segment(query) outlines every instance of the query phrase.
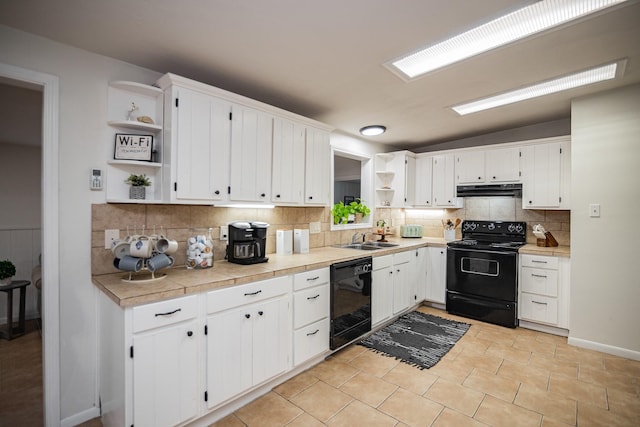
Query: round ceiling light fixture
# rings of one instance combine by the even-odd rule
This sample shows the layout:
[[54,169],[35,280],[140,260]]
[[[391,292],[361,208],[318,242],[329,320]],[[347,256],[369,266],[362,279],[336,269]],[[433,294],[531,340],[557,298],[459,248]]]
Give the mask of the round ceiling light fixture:
[[366,126],[360,129],[360,133],[365,136],[375,136],[383,134],[386,130],[386,127],[381,125],[369,125],[371,126]]

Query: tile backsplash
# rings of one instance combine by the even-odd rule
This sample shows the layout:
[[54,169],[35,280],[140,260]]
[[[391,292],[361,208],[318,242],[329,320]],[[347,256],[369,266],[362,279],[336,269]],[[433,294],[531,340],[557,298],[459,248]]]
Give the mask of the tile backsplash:
[[[269,223],[267,253],[275,253],[275,230],[296,228],[309,229],[309,222],[320,222],[322,232],[310,234],[310,248],[314,248],[349,242],[355,230],[331,231],[331,207],[277,207],[273,209],[251,209],[188,205],[124,204],[93,204],[92,209],[92,274],[103,274],[117,272],[113,265],[113,254],[104,248],[104,229],[119,229],[121,238],[128,234],[142,234],[144,228],[146,234],[161,233],[179,242],[179,248],[175,256],[175,266],[183,266],[186,256],[183,249],[192,228],[211,228],[214,242],[214,261],[224,259],[226,242],[219,239],[219,227],[235,220],[255,220]],[[553,234],[560,245],[569,245],[570,211],[522,210],[520,198],[466,198],[464,208],[443,210],[380,208],[373,210],[373,220],[385,219],[394,231],[402,224],[422,224],[425,237],[443,237],[442,219],[451,218],[482,220],[509,220],[526,221],[528,230],[527,239],[531,244],[537,242],[531,231],[533,225],[540,223]],[[360,232],[372,231],[368,229],[359,229]],[[460,229],[455,232],[460,238]]]

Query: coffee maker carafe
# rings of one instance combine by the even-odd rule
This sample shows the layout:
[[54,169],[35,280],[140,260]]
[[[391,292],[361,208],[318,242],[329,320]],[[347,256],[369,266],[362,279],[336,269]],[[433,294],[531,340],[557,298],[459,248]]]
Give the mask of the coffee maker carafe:
[[227,246],[227,261],[239,264],[252,264],[266,262],[269,260],[266,256],[266,247],[267,229],[269,224],[262,222],[237,221],[229,224],[228,230],[229,232],[229,242]]

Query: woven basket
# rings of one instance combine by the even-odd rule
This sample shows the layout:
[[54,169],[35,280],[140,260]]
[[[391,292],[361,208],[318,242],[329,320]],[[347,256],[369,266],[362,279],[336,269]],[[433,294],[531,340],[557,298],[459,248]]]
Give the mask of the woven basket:
[[142,186],[130,186],[129,195],[129,199],[144,200],[146,197],[146,187]]

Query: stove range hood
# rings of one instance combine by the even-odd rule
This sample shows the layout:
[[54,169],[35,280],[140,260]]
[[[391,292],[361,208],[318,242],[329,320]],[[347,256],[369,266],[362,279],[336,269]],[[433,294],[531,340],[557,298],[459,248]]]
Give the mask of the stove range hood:
[[522,184],[483,184],[479,185],[457,185],[457,197],[515,197],[522,198]]

